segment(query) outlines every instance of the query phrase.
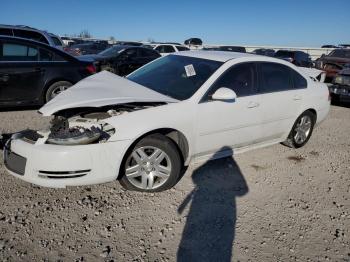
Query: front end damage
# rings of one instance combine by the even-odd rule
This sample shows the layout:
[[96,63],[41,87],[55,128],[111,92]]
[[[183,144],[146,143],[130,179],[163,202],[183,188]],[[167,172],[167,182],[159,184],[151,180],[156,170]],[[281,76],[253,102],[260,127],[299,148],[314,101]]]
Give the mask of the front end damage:
[[134,103],[90,108],[79,108],[69,109],[55,113],[51,121],[49,129],[36,131],[34,130],[26,130],[12,134],[2,134],[1,143],[4,150],[4,160],[5,166],[8,172],[17,177],[28,182],[43,186],[62,188],[60,187],[94,184],[107,182],[115,180],[118,176],[120,164],[123,156],[131,142],[127,140],[109,142],[109,139],[117,132],[116,128],[105,122],[104,120],[162,104],[163,103]]

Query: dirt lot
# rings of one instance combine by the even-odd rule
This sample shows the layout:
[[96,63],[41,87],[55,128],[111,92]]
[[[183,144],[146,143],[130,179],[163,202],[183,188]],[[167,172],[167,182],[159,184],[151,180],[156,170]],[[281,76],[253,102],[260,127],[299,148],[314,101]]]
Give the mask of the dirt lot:
[[[250,152],[231,158],[214,161],[190,168],[175,189],[160,194],[147,194],[124,191],[118,182],[101,185],[63,189],[51,189],[36,187],[7,175],[0,158],[0,261],[176,261],[285,261],[350,261],[350,108],[333,106],[327,120],[317,128],[307,146],[297,151],[278,145]],[[0,112],[0,132],[20,130],[28,127],[37,128],[44,124],[35,111]]]

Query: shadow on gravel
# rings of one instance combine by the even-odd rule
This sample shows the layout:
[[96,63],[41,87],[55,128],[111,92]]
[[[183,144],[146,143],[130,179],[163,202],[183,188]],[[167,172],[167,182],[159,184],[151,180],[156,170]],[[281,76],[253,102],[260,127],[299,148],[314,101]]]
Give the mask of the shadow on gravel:
[[207,162],[195,170],[192,175],[192,179],[196,187],[185,199],[178,209],[178,213],[182,213],[188,204],[191,203],[181,241],[180,245],[177,252],[177,262],[194,261],[231,261],[233,244],[235,234],[236,214],[237,216],[236,203],[236,197],[245,195],[248,191],[248,187],[240,169],[232,157]]

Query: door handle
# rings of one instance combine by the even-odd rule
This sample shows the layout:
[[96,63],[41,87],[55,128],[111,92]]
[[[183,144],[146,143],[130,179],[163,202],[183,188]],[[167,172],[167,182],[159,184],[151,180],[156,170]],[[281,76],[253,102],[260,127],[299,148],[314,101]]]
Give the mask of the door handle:
[[254,102],[252,101],[248,103],[247,108],[254,108],[259,106],[260,104],[258,102]]
[[302,96],[298,95],[295,95],[293,98],[293,100],[297,101],[298,100],[302,100]]
[[0,81],[5,82],[7,82],[9,79],[9,75],[7,74],[2,75],[0,77]]

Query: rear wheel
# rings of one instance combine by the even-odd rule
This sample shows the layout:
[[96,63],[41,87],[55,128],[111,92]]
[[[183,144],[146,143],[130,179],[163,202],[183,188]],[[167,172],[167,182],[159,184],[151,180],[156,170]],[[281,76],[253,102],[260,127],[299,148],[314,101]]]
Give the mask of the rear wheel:
[[299,148],[303,146],[307,143],[310,138],[312,134],[314,125],[316,120],[316,116],[310,111],[306,111],[300,115],[294,124],[292,129],[287,139],[283,144],[295,148]]
[[180,175],[182,164],[180,155],[174,142],[167,137],[159,134],[155,134],[146,137],[141,140],[129,151],[123,164],[122,176],[120,180],[121,184],[125,189],[146,192],[157,192],[166,190],[174,186],[177,182]]
[[50,101],[52,99],[62,92],[66,90],[73,85],[71,83],[67,81],[58,81],[51,85],[46,92],[45,99],[46,102]]

